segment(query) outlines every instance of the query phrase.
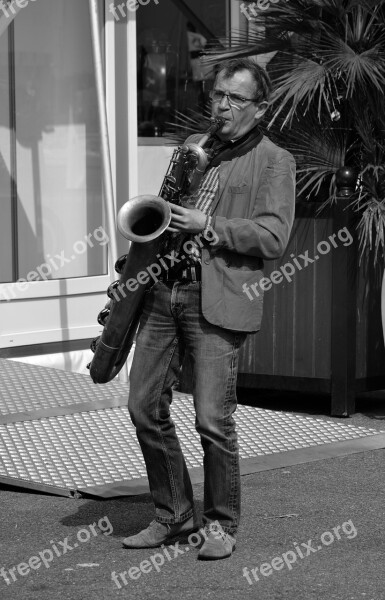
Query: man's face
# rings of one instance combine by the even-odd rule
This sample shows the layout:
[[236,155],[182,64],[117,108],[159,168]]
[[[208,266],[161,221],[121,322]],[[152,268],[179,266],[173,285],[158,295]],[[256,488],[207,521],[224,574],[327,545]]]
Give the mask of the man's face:
[[[244,135],[253,128],[262,117],[267,109],[267,102],[248,102],[244,108],[240,109],[229,104],[227,97],[224,97],[220,102],[212,102],[212,116],[225,118],[226,122],[217,135],[222,141],[235,140]],[[214,90],[228,93],[232,93],[245,98],[254,98],[256,94],[256,84],[251,74],[248,70],[244,69],[227,78],[220,71],[214,85]]]

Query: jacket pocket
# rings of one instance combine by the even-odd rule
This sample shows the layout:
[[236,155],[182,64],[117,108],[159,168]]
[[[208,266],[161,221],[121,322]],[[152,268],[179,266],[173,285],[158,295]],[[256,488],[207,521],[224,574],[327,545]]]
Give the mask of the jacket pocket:
[[227,214],[227,218],[248,218],[250,211],[250,203],[251,189],[249,185],[244,184],[239,186],[230,186],[229,189],[230,201]]

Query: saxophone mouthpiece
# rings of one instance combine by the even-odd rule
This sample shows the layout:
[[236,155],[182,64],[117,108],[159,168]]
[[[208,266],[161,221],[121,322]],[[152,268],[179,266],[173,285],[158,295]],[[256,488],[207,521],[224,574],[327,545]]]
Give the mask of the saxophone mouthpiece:
[[225,121],[225,119],[221,117],[211,117],[210,120],[211,124],[209,128],[205,134],[201,139],[198,145],[202,147],[206,144],[209,139],[224,125]]
[[210,120],[212,124],[209,130],[210,133],[213,134],[221,128],[225,123],[225,119],[222,117],[211,117]]
[[201,147],[205,146],[209,139],[225,124],[226,120],[222,117],[210,117],[211,126],[210,124],[210,126],[204,135],[200,140],[197,145]]

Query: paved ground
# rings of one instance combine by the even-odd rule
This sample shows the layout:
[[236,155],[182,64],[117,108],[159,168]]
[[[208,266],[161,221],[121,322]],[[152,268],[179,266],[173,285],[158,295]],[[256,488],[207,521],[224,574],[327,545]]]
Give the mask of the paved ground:
[[[248,475],[242,478],[243,518],[239,532],[237,550],[230,559],[207,563],[196,560],[197,549],[184,540],[176,557],[171,547],[155,556],[156,550],[124,550],[121,545],[122,538],[147,525],[153,516],[152,506],[148,495],[108,500],[81,499],[75,500],[0,487],[1,515],[0,544],[0,598],[23,600],[101,600],[117,598],[144,599],[199,599],[206,598],[276,600],[385,600],[385,570],[384,477],[382,472],[385,450],[379,450]],[[328,404],[325,399],[276,394],[259,401],[258,406],[322,415],[327,414]],[[385,431],[385,421],[373,418],[385,414],[385,393],[367,396],[358,406],[358,412],[349,422]],[[112,571],[117,574],[139,566],[142,561],[150,561],[141,566],[146,573],[133,569],[131,573],[136,579],[126,576],[127,585],[119,575],[116,584],[111,577]],[[202,508],[202,485],[195,485],[198,508]],[[17,564],[22,574],[13,569],[14,581],[10,572]],[[30,562],[34,569],[20,564]],[[47,566],[40,560],[40,552]]]

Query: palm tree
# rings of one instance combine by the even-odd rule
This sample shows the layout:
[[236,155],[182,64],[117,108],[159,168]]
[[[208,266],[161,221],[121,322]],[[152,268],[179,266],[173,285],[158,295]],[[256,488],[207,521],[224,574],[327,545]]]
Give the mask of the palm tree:
[[298,171],[298,197],[322,200],[321,209],[338,199],[338,172],[343,167],[348,167],[353,171],[354,185],[349,205],[359,216],[358,231],[361,256],[373,250],[375,263],[385,255],[385,0],[274,0],[266,10],[249,12],[250,17],[254,12],[254,33],[249,33],[246,41],[240,33],[230,47],[223,49],[211,49],[203,59],[208,63],[218,63],[225,59],[275,53],[267,68],[275,85],[268,127],[270,136],[291,151],[296,158]]

